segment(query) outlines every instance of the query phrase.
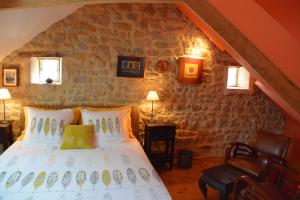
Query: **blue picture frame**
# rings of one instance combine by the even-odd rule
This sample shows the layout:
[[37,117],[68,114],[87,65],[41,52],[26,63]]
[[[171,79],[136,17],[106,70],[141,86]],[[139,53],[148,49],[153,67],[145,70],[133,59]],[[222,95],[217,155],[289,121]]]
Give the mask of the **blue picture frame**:
[[140,78],[143,78],[144,76],[145,62],[145,58],[141,57],[125,56],[118,56],[117,72],[117,76],[120,77]]

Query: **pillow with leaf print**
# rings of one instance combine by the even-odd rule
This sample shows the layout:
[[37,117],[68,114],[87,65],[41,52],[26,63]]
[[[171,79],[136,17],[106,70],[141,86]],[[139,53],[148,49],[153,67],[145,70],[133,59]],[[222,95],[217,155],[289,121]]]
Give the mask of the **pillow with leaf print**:
[[51,147],[56,147],[60,146],[62,140],[63,128],[65,124],[71,124],[74,114],[72,109],[55,110],[44,110],[28,109],[28,123],[26,129],[24,140],[24,144],[31,144],[35,143],[40,144],[45,144]]
[[105,144],[113,142],[122,142],[127,141],[129,137],[128,129],[126,125],[126,118],[128,115],[129,110],[123,110],[101,111],[83,110],[85,109],[81,110],[82,122],[85,125],[93,125],[94,127],[94,131],[96,136],[96,140],[98,145]]

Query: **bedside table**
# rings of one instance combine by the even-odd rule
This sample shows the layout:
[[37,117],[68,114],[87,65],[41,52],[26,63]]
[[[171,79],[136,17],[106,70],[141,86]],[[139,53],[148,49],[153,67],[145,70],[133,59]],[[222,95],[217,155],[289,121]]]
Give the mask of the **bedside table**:
[[8,123],[4,124],[0,123],[0,143],[3,144],[3,149],[5,150],[14,142],[12,129],[12,125],[14,121],[13,120],[9,120]]
[[[144,146],[145,153],[146,153],[149,159],[154,166],[159,166],[164,165],[168,163],[169,165],[169,169],[173,169],[174,149],[176,130],[176,124],[172,123],[157,122],[151,123],[153,122],[146,122],[145,125]],[[162,142],[163,144],[164,148],[163,152],[162,150],[161,152],[159,147],[159,151],[155,151],[155,149],[153,149],[153,142],[157,142],[159,143],[158,147]]]

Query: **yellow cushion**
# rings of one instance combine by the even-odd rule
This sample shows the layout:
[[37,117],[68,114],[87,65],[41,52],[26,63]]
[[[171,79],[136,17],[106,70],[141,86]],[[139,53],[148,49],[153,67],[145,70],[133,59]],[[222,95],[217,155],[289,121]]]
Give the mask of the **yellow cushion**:
[[[50,109],[41,107],[25,106],[24,107],[24,129],[26,129],[28,121],[28,112],[29,108],[37,110],[58,110],[56,109]],[[78,124],[79,118],[81,118],[80,115],[80,111],[79,107],[74,107],[76,108],[71,108],[74,114],[74,117],[71,124]],[[22,133],[23,135],[23,130]],[[24,132],[25,134],[25,131]]]
[[[98,111],[108,111],[125,110],[129,110],[129,113],[131,113],[131,106],[124,106],[122,107],[107,108],[93,107],[77,107],[78,110],[82,110],[85,109],[83,110]],[[128,130],[129,136],[130,138],[134,138],[134,136],[132,130],[131,124],[131,120],[130,115],[126,120],[126,127]],[[79,120],[79,124],[82,124],[82,118],[80,114]]]
[[60,148],[61,149],[90,149],[95,148],[95,144],[94,139],[95,141],[93,130],[93,126],[89,125],[65,125],[64,127],[63,140],[62,144]]

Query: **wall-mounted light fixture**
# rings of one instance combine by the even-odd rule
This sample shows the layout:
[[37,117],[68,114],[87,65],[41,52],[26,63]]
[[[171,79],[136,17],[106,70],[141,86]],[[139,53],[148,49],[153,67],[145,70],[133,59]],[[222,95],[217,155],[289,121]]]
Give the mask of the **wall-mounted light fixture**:
[[182,57],[181,56],[178,60],[179,65],[178,76],[178,81],[182,83],[187,83],[198,84],[202,82],[203,62],[203,54],[202,50],[198,49],[193,49],[190,51],[190,55]]
[[200,49],[196,48],[192,48],[190,54],[191,55],[187,57],[199,59],[203,59],[203,51]]

